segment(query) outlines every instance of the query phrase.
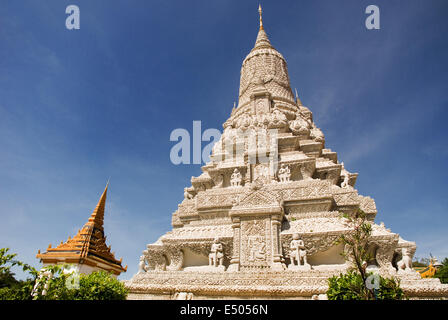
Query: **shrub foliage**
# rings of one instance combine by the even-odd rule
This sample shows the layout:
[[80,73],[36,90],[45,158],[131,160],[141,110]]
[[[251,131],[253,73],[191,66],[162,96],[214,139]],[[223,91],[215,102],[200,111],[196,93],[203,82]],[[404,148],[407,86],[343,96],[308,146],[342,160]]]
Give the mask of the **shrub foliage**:
[[444,265],[438,270],[437,271],[434,276],[435,278],[439,278],[441,282],[442,283],[447,284],[448,282],[448,258],[446,258],[442,261],[442,265]]
[[[366,290],[362,276],[356,271],[352,270],[345,274],[341,274],[338,276],[334,276],[328,280],[329,284],[329,288],[327,294],[329,300],[365,300],[367,296],[365,291]],[[380,300],[400,300],[404,298],[404,294],[402,290],[399,286],[399,280],[384,278],[380,276],[380,287],[378,290],[374,290],[373,295],[373,299]],[[372,275],[369,272],[367,276]]]
[[[127,296],[127,291],[123,283],[113,277],[110,273],[103,271],[94,272],[88,275],[84,274],[79,274],[79,286],[74,286],[72,281],[73,273],[66,273],[67,265],[46,266],[45,270],[51,272],[51,277],[38,277],[43,273],[22,262],[15,260],[16,254],[8,254],[9,248],[0,248],[0,300],[107,300],[124,300]],[[21,266],[23,270],[29,273],[32,277],[23,281],[16,280],[10,268],[14,266]]]

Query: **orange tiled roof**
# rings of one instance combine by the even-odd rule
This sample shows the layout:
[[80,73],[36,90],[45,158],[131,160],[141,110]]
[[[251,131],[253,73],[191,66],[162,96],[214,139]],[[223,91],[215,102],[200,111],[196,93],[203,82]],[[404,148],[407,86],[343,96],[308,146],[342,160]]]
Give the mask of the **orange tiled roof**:
[[111,247],[106,245],[106,238],[103,226],[106,200],[108,185],[106,187],[96,207],[87,222],[83,227],[72,239],[70,236],[66,242],[61,242],[57,247],[53,248],[49,245],[46,252],[40,254],[40,249],[36,256],[44,263],[55,263],[60,262],[86,264],[94,266],[98,263],[108,266],[108,269],[116,274],[127,271],[127,265],[124,269],[121,264],[122,259],[117,260],[111,251]]

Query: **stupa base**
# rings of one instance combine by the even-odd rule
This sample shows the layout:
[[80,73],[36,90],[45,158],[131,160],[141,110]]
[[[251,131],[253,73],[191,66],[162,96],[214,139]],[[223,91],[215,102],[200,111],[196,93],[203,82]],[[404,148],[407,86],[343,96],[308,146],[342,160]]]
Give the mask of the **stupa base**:
[[[311,299],[313,295],[325,294],[328,288],[327,278],[340,274],[339,270],[329,271],[315,270],[301,271],[285,270],[283,271],[263,271],[251,272],[247,271],[233,272],[203,272],[181,271],[153,271],[135,275],[131,280],[125,281],[125,286],[129,291],[128,300],[173,299],[181,293],[189,293],[192,299]],[[400,285],[409,299],[448,299],[448,285],[441,284],[438,279],[419,279],[412,275],[382,275],[387,277],[396,276],[400,278]]]

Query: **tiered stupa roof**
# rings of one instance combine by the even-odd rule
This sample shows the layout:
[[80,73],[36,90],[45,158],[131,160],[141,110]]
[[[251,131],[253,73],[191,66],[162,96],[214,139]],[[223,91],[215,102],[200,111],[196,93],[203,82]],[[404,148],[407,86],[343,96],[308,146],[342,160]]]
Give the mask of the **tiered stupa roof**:
[[108,185],[106,185],[105,189],[96,207],[86,223],[80,231],[72,238],[69,237],[66,242],[61,242],[57,247],[53,248],[49,245],[46,252],[42,253],[39,251],[36,257],[40,259],[43,264],[56,264],[60,263],[77,264],[84,264],[94,268],[106,270],[118,275],[122,272],[126,272],[127,266],[122,268],[122,257],[119,261],[111,251],[111,247],[106,245],[106,238],[103,225]]

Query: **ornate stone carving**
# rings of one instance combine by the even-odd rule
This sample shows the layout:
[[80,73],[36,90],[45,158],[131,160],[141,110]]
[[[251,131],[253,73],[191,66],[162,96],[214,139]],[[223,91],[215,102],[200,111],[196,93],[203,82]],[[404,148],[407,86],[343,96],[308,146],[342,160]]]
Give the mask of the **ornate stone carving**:
[[353,189],[353,187],[349,184],[350,176],[349,172],[345,169],[344,164],[342,161],[341,166],[342,164],[341,175],[342,180],[341,184],[341,188],[348,189]]
[[316,127],[313,127],[311,130],[310,134],[310,138],[318,142],[325,143],[325,139],[324,135],[320,129]]
[[272,257],[270,247],[271,249],[270,233],[269,235],[270,227],[269,220],[265,218],[246,217],[248,218],[241,219],[241,248],[240,253],[241,267],[244,269],[255,267],[268,267]]
[[376,255],[376,260],[381,269],[388,273],[392,274],[395,273],[395,269],[392,265],[392,262],[394,253],[394,249],[397,245],[398,239],[391,237],[389,239],[385,238],[384,240],[379,240],[375,242],[379,245]]
[[236,168],[235,167],[233,174],[232,172],[230,183],[232,187],[240,187],[241,185],[242,180],[242,176],[238,169]]
[[176,292],[173,296],[173,300],[192,300],[194,296],[194,294],[190,292]]
[[[312,233],[301,234],[301,237],[304,242],[305,248],[307,252],[307,256],[312,256],[317,253],[325,251],[334,246],[338,240],[340,236],[341,232],[322,232],[316,233],[312,232]],[[283,251],[286,257],[290,256],[289,255],[291,250],[290,246],[292,239],[292,233],[281,233],[281,243]]]
[[224,256],[223,251],[224,251],[222,243],[220,243],[220,239],[219,238],[215,238],[210,250],[209,259],[209,265],[214,267],[223,266],[223,262]]
[[299,115],[295,120],[289,122],[289,126],[293,134],[302,136],[306,137],[309,136],[310,132],[310,124],[309,122],[305,120]]
[[143,273],[147,271],[146,259],[145,255],[141,255],[143,256],[140,256],[138,273]]
[[402,248],[402,258],[397,263],[397,268],[399,272],[402,271],[409,272],[414,272],[412,269],[412,255],[409,248]]
[[219,174],[214,176],[213,177],[214,184],[215,184],[213,188],[222,188],[223,186],[224,179],[224,175],[223,174]]
[[190,187],[186,188],[184,188],[184,199],[193,199],[194,197],[194,188]]
[[275,108],[272,113],[273,114],[268,115],[269,121],[268,126],[266,126],[270,129],[282,129],[286,127],[288,122],[286,117],[279,109]]
[[248,242],[249,254],[248,261],[252,262],[259,261],[266,261],[266,244],[262,236],[256,235],[250,235],[252,236],[248,236]]
[[281,167],[278,172],[278,175],[280,182],[284,183],[285,182],[289,182],[290,180],[291,174],[291,170],[290,172],[289,166],[282,164]]
[[264,184],[266,184],[270,182],[270,177],[269,168],[268,164],[264,163],[260,164],[258,164],[254,166],[254,176],[253,181],[259,181]]
[[293,233],[293,239],[290,244],[290,250],[289,257],[291,261],[290,266],[289,264],[288,269],[301,269],[310,270],[311,268],[307,261],[307,253],[305,248],[304,241],[299,238],[299,234],[295,233],[294,235]]

